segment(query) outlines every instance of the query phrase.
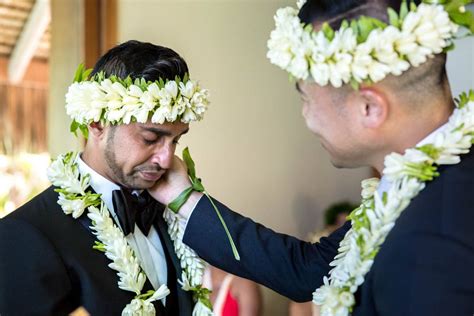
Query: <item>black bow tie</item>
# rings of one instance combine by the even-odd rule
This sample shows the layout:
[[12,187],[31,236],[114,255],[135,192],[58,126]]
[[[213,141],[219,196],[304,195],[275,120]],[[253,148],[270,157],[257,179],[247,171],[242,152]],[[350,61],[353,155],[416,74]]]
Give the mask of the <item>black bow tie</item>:
[[146,190],[140,195],[135,195],[126,189],[112,191],[112,200],[116,214],[123,232],[125,236],[134,232],[135,224],[139,227],[142,232],[147,236],[155,218],[157,212],[154,206],[153,199]]

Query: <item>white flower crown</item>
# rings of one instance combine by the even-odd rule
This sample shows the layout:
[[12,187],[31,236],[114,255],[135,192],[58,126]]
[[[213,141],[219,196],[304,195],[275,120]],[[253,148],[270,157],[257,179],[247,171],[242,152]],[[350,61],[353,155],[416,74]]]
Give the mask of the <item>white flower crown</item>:
[[99,73],[89,78],[90,70],[85,70],[83,65],[80,65],[76,73],[74,83],[70,85],[66,97],[66,112],[73,120],[71,127],[71,132],[76,133],[77,129],[81,130],[85,137],[87,137],[87,125],[93,122],[102,122],[112,124],[129,124],[133,122],[145,123],[150,119],[152,123],[162,124],[166,122],[174,122],[179,120],[184,123],[201,120],[209,104],[209,94],[207,89],[201,89],[197,82],[188,79],[187,75],[183,78],[177,78],[166,82],[161,79],[153,82],[142,79],[133,80],[129,77],[123,79],[113,76],[106,78],[103,73]]
[[[460,25],[468,28],[469,35],[474,33],[474,20],[471,12],[465,10],[464,4],[472,3],[472,0],[455,1],[451,0],[440,1],[432,0],[425,0],[418,7],[412,2],[409,6],[404,0],[399,13],[390,8],[388,9],[389,25],[375,18],[363,16],[350,22],[343,21],[339,30],[335,31],[325,22],[320,31],[314,31],[311,25],[302,24],[298,16],[298,9],[290,7],[279,9],[275,16],[276,29],[272,31],[268,44],[269,49],[267,56],[272,63],[287,71],[296,79],[307,80],[309,77],[322,87],[329,83],[337,88],[349,83],[356,89],[361,82],[374,83],[380,81],[390,74],[399,76],[411,66],[418,66],[434,55],[450,48]],[[298,8],[302,7],[306,1],[298,0]]]

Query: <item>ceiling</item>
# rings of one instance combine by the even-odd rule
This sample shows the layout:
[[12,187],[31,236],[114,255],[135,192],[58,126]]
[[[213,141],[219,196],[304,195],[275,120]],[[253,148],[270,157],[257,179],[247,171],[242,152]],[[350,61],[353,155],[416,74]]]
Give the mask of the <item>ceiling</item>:
[[[10,57],[12,51],[16,44],[35,3],[35,0],[0,0],[0,56]],[[50,24],[42,36],[38,46],[35,51],[34,56],[35,58],[48,59],[50,48],[50,41],[51,37]]]

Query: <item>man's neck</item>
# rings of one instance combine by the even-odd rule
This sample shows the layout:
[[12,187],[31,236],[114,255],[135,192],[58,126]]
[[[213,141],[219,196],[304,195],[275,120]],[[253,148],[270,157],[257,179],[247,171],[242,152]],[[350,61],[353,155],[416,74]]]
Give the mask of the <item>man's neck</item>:
[[86,147],[82,153],[81,155],[81,159],[86,163],[88,167],[92,169],[97,173],[108,180],[114,183],[117,183],[105,172],[106,168],[105,163],[105,159],[101,158],[96,155],[90,152],[87,147]]
[[421,142],[431,134],[448,122],[453,110],[453,106],[446,104],[442,106],[433,107],[434,110],[419,116],[417,115],[412,115],[401,124],[396,124],[392,130],[393,140],[386,150],[382,151],[376,156],[372,165],[381,175],[383,173],[385,157],[394,152],[404,154],[407,149],[416,147]]

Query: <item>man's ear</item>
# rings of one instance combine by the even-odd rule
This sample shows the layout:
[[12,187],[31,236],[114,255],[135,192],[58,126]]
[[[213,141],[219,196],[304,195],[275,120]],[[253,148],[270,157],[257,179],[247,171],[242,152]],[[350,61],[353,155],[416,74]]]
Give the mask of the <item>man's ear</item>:
[[91,135],[95,138],[100,138],[104,133],[105,132],[104,127],[101,122],[92,122],[88,127],[90,137]]
[[359,91],[359,97],[360,95],[359,104],[359,108],[362,125],[367,128],[377,128],[381,126],[386,120],[388,116],[389,112],[389,101],[383,93],[376,89],[372,87],[361,87]]

